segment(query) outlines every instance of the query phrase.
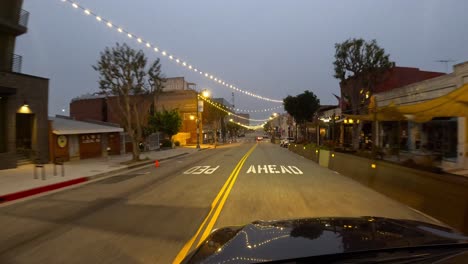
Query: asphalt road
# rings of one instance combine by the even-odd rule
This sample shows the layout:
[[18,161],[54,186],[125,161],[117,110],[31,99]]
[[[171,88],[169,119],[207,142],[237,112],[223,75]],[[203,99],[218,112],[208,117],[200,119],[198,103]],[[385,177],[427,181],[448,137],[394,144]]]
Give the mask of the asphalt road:
[[206,150],[182,157],[162,162],[159,168],[151,167],[89,183],[78,187],[0,207],[0,263],[169,263],[179,260],[214,228],[230,225],[237,225],[261,219],[281,219],[303,217],[334,216],[360,216],[367,215],[432,221],[421,214],[330,170],[320,167],[315,163],[268,142],[255,143],[249,139],[243,142]]

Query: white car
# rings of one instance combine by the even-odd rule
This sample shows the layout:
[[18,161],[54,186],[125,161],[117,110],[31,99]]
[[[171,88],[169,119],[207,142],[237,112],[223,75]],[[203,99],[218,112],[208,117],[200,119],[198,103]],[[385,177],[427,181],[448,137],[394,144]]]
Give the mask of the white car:
[[294,143],[294,138],[290,137],[288,138],[282,139],[280,143],[280,146],[283,147],[287,148],[288,147],[290,143]]

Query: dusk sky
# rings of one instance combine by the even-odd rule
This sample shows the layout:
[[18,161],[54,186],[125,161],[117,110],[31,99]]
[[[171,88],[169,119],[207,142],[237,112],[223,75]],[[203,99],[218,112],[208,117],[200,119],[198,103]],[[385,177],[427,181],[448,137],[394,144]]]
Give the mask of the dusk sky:
[[[82,0],[76,2],[118,25],[198,67],[242,89],[264,96],[281,100],[288,95],[296,95],[307,89],[317,94],[322,104],[337,104],[332,93],[339,94],[339,83],[333,76],[334,44],[350,38],[361,37],[367,40],[376,39],[398,66],[416,67],[426,70],[446,72],[445,64],[435,61],[447,59],[456,60],[455,64],[468,60],[468,15],[468,0],[431,0],[354,1],[306,0],[302,1],[242,0],[231,1],[125,0]],[[23,9],[30,12],[28,33],[18,38],[15,53],[23,56],[23,73],[50,78],[49,95],[49,115],[62,114],[60,109],[66,109],[66,115],[71,98],[98,91],[98,74],[90,67],[98,61],[99,54],[105,47],[124,42],[137,49],[143,49],[151,62],[161,55],[146,48],[141,44],[83,14],[82,10],[72,8],[70,3],[64,3],[59,0],[24,0]],[[184,76],[187,81],[196,83],[198,89],[206,88],[212,91],[214,97],[222,97],[231,102],[231,89],[214,83],[174,63],[165,57],[161,57],[163,71],[166,77]],[[235,108],[254,110],[274,107],[280,105],[235,93]],[[250,115],[254,118],[266,118],[271,112]]]

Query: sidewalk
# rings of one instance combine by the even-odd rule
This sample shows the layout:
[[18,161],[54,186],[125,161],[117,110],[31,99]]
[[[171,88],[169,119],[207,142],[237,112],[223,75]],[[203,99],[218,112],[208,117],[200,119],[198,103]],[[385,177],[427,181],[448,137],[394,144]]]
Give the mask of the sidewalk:
[[[57,166],[57,175],[54,177],[54,164],[48,164],[44,165],[45,173],[45,180],[42,179],[42,170],[37,167],[37,179],[34,179],[34,173],[35,165],[32,164],[20,166],[14,169],[0,170],[0,203],[21,198],[32,195],[80,183],[109,175],[137,167],[152,163],[156,160],[162,160],[182,155],[193,153],[199,151],[195,148],[187,147],[180,147],[173,149],[158,151],[145,152],[141,154],[142,163],[126,165],[120,163],[131,160],[131,153],[107,158],[99,158],[71,161],[64,164],[65,177],[61,177],[61,166]],[[202,145],[202,149],[210,147]],[[148,160],[143,159],[148,158]]]

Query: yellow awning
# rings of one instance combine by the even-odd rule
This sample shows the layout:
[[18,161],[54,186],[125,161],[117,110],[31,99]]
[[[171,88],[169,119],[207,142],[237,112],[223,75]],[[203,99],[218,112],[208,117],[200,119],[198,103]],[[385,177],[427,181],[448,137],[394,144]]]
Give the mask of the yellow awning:
[[468,84],[466,84],[443,96],[420,103],[408,105],[396,106],[393,103],[387,106],[379,107],[375,113],[371,113],[364,115],[344,115],[349,118],[370,121],[374,120],[381,121],[387,121],[410,120],[417,122],[426,122],[436,117],[468,117]]
[[408,116],[408,119],[412,120],[416,122],[426,122],[430,120],[435,117],[468,117],[468,84],[466,84],[445,95],[431,100],[416,104],[410,105],[398,106],[398,111]]

